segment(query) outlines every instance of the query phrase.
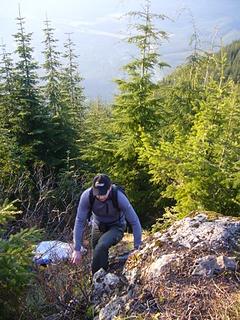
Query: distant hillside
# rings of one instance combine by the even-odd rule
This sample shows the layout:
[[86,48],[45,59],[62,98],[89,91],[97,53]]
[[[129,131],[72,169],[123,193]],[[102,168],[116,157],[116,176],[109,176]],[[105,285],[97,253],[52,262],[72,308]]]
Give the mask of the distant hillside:
[[[240,40],[237,40],[222,48],[222,52],[226,53],[226,61],[224,73],[226,79],[230,78],[236,83],[240,83]],[[191,64],[197,61],[203,62],[207,60],[204,59],[208,59],[211,54],[203,55],[198,53],[197,56],[192,55],[188,57],[187,62],[177,67],[173,72],[163,79],[162,83],[170,83],[175,80],[180,78],[185,77],[186,73],[189,73],[189,69]],[[210,66],[209,70],[212,70],[217,79],[219,70],[215,69],[215,65],[214,67]],[[215,53],[214,52],[215,57],[220,57],[220,51]]]
[[224,47],[224,51],[226,52],[227,56],[227,65],[225,71],[225,75],[228,79],[230,77],[236,82],[240,82],[240,40],[238,40],[231,43],[231,44]]

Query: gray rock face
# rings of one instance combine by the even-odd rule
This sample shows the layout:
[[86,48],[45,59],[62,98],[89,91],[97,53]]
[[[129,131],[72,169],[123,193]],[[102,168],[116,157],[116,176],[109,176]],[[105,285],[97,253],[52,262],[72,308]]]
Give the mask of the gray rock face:
[[235,245],[237,237],[240,233],[240,222],[231,220],[228,218],[220,218],[210,222],[206,214],[200,214],[193,218],[188,217],[182,220],[175,223],[169,228],[167,232],[163,234],[160,238],[161,241],[166,242],[170,242],[179,244],[187,248],[191,248],[199,246],[207,246],[216,249],[220,247],[225,247],[227,248],[232,245]]
[[118,285],[120,281],[119,277],[114,274],[111,273],[107,273],[102,267],[99,271],[94,274],[93,279],[93,294],[92,299],[94,304],[98,304],[104,296],[106,296],[113,292]]
[[217,268],[218,267],[217,264],[216,257],[212,255],[210,255],[196,260],[195,263],[196,267],[194,269],[192,273],[192,275],[205,276],[212,276]]
[[218,263],[219,272],[221,272],[225,270],[236,271],[237,265],[236,258],[234,257],[227,257],[222,255],[218,257],[217,258],[217,265]]
[[147,271],[147,275],[149,278],[158,277],[164,269],[169,267],[170,264],[174,261],[178,260],[178,255],[174,254],[165,254],[167,255],[163,255],[151,264]]
[[114,319],[114,317],[118,315],[122,309],[126,302],[126,299],[123,297],[114,297],[107,305],[100,310],[99,316],[99,320],[110,320]]
[[237,265],[236,261],[234,257],[227,257],[222,255],[217,257],[213,255],[209,255],[198,259],[195,262],[195,267],[192,273],[192,275],[203,276],[212,276],[225,270],[235,271],[237,267]]
[[[223,271],[236,271],[239,267],[235,258],[231,256],[233,247],[237,244],[240,234],[240,221],[236,221],[226,217],[210,220],[206,214],[199,214],[192,218],[188,217],[175,223],[163,234],[159,232],[152,235],[143,243],[142,247],[134,256],[130,256],[124,267],[123,272],[119,277],[111,273],[107,273],[102,269],[95,274],[93,280],[93,302],[95,306],[95,310],[99,313],[95,320],[112,320],[117,316],[123,314],[128,314],[133,305],[140,299],[139,293],[144,285],[147,286],[157,283],[157,279],[161,274],[161,282],[174,272],[175,279],[183,274],[187,274],[194,277],[211,277]],[[124,288],[120,286],[124,284]],[[149,301],[153,301],[151,297]]]

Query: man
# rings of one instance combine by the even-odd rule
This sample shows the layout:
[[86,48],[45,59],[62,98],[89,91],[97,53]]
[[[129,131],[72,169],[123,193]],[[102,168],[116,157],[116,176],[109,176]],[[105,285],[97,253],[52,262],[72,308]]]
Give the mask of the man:
[[[89,216],[89,212],[92,213],[92,232],[91,230],[93,252],[92,269],[93,274],[101,268],[108,269],[108,255],[110,247],[117,244],[123,237],[126,226],[126,219],[132,227],[134,238],[134,249],[138,249],[141,243],[142,231],[141,225],[138,217],[128,199],[123,192],[115,187],[115,189],[109,177],[104,174],[98,174],[93,180],[92,187],[84,191],[81,195],[77,211],[74,229],[74,250],[72,256],[72,262],[76,264],[81,263],[82,257],[82,252],[83,234],[85,225]],[[117,208],[114,200],[114,192],[116,192],[118,206]]]

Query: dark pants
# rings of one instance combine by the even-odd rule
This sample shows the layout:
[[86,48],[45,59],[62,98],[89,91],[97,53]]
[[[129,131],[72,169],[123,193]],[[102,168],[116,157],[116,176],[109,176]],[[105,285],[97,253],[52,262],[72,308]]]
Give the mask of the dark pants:
[[100,268],[104,268],[106,271],[108,267],[108,262],[109,248],[114,245],[115,245],[123,238],[124,232],[124,226],[118,225],[114,225],[110,227],[106,228],[106,230],[104,231],[100,231],[98,226],[94,223],[93,222],[91,235],[92,237],[93,256],[92,265],[92,272],[93,274],[99,270]]

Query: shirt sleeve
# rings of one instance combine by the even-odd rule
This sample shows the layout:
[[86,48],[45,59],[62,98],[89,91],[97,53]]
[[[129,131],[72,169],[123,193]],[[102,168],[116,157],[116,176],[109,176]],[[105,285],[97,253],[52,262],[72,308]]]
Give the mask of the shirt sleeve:
[[73,232],[73,236],[74,250],[79,251],[81,250],[81,247],[83,243],[83,236],[84,230],[88,216],[88,215],[90,208],[89,195],[90,189],[86,189],[82,194],[80,198],[78,206],[77,211],[74,228]]
[[133,231],[134,241],[134,248],[137,249],[141,245],[142,239],[142,229],[140,221],[136,213],[128,199],[121,191],[118,191],[118,203],[119,207],[123,212],[127,221],[128,221],[131,226]]

